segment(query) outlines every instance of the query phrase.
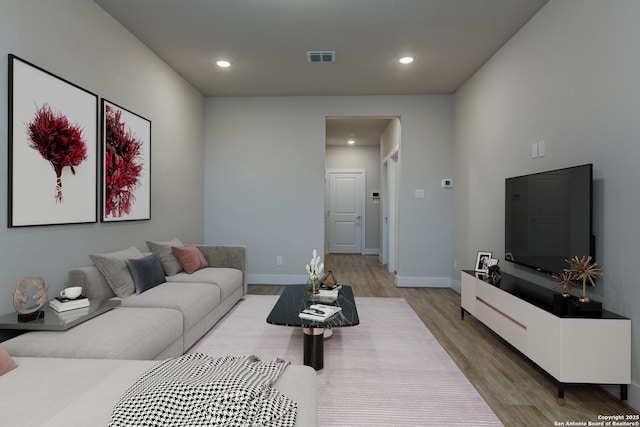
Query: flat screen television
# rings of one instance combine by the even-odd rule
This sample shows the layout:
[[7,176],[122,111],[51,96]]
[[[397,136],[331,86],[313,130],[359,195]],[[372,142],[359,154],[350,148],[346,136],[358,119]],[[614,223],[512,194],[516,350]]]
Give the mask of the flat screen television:
[[595,247],[592,229],[592,196],[593,192],[592,175],[592,164],[578,166],[505,179],[505,260],[549,274],[560,273],[570,265],[565,261],[573,257],[592,256],[595,260]]

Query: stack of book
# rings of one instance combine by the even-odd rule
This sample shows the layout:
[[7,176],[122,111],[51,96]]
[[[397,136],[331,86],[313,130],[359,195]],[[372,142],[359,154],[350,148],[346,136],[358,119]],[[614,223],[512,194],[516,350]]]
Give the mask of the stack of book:
[[330,304],[335,302],[338,298],[341,287],[341,285],[329,289],[325,287],[321,286],[318,293],[312,296],[312,299],[320,303],[326,303]]
[[336,306],[332,306],[320,304],[315,304],[299,313],[299,317],[306,320],[323,321],[327,320],[328,318],[341,311],[341,307]]
[[88,298],[80,295],[80,297],[73,299],[62,297],[57,297],[49,302],[49,306],[54,310],[58,312],[62,312],[75,309],[87,307],[91,304]]

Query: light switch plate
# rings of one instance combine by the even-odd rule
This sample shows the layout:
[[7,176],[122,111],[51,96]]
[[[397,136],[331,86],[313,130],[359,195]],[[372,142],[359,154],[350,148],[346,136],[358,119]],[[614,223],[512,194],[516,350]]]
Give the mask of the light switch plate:
[[544,157],[546,154],[546,144],[545,140],[542,140],[538,142],[538,157]]
[[534,142],[536,143],[532,143],[531,152],[532,159],[533,158],[537,158],[539,157],[538,148],[538,142]]
[[424,198],[425,196],[424,189],[416,189],[415,192],[415,198]]

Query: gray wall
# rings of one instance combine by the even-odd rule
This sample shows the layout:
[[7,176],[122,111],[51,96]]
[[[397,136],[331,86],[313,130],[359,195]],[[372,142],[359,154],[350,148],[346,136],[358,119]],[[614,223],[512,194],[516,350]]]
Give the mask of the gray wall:
[[[399,193],[399,279],[418,285],[450,284],[453,247],[452,243],[451,192],[440,188],[440,179],[452,175],[453,102],[451,96],[389,96],[353,97],[282,97],[206,98],[205,163],[205,242],[210,243],[235,243],[249,246],[249,283],[294,283],[305,279],[305,266],[314,247],[320,250],[324,247],[324,217],[325,117],[346,116],[377,116],[400,117],[402,122],[402,145]],[[425,188],[425,199],[414,199],[415,188]],[[276,266],[276,256],[283,256],[283,266]]]
[[[178,237],[186,242],[201,242],[203,238],[203,176],[204,98],[178,75],[91,0],[3,0],[0,4],[0,165],[0,203],[0,314],[13,312],[12,293],[18,280],[25,276],[41,276],[50,287],[49,296],[56,294],[64,287],[67,272],[70,268],[90,264],[89,253],[121,249],[133,245],[145,250],[145,240]],[[17,56],[141,115],[152,121],[152,171],[151,220],[120,223],[7,228],[7,149],[8,62],[6,58],[9,52]]]
[[371,196],[372,192],[382,192],[382,186],[380,172],[380,146],[326,146],[326,159],[325,164],[327,169],[363,169],[366,171],[365,196],[365,246],[362,253],[371,254],[378,254],[380,250],[381,239],[380,238],[380,226],[381,204],[375,204]]
[[[637,115],[640,110],[640,56],[636,54],[640,31],[637,20],[640,15],[640,2],[620,0],[605,2],[598,0],[552,0],[518,33],[455,95],[455,179],[454,183],[455,257],[460,268],[471,268],[478,250],[490,250],[500,258],[503,268],[515,274],[550,286],[555,285],[547,278],[504,262],[504,181],[507,177],[587,163],[594,163],[594,209],[597,259],[605,268],[605,275],[589,293],[595,299],[602,300],[606,308],[632,319],[632,362],[633,384],[630,390],[630,404],[640,408],[640,310],[640,286],[638,282],[637,256],[640,245],[640,228],[637,223],[640,201],[637,188],[640,181],[640,122]],[[531,144],[542,139],[546,140],[547,156],[531,159]]]

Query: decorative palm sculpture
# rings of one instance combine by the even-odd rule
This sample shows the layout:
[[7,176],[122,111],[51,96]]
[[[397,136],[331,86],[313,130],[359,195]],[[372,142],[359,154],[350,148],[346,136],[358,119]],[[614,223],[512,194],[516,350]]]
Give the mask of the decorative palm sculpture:
[[105,161],[105,186],[106,190],[105,201],[105,215],[119,217],[130,213],[135,200],[134,190],[140,185],[140,176],[143,169],[141,154],[142,142],[133,137],[130,130],[125,128],[125,124],[121,119],[121,112],[107,105],[105,120],[106,128]]
[[570,262],[570,267],[567,271],[573,274],[576,279],[582,281],[582,296],[579,298],[580,302],[589,302],[590,300],[586,294],[586,284],[587,279],[594,288],[595,286],[594,278],[603,274],[602,269],[594,260],[592,263],[592,258],[591,256],[579,258],[576,256],[567,262]]
[[36,111],[33,121],[27,124],[27,133],[29,146],[40,153],[45,160],[49,161],[56,175],[56,188],[54,197],[57,205],[63,202],[62,187],[62,172],[64,167],[70,167],[71,171],[75,176],[75,168],[87,158],[87,147],[82,135],[82,130],[80,126],[70,124],[68,119],[63,114],[53,112],[49,105],[45,104]]
[[582,287],[582,295],[579,299],[580,302],[589,303],[590,299],[586,294],[586,286],[587,280],[595,288],[595,278],[604,274],[601,266],[599,266],[597,262],[593,261],[591,256],[584,256],[580,258],[575,256],[570,260],[564,260],[571,266],[560,274],[554,274],[553,277],[563,288],[563,297],[569,297],[574,285],[574,281],[581,281]]
[[553,279],[560,284],[557,286],[562,286],[563,289],[562,296],[566,298],[570,296],[570,292],[573,290],[575,277],[574,277],[573,273],[569,272],[565,269],[561,274],[552,274]]

